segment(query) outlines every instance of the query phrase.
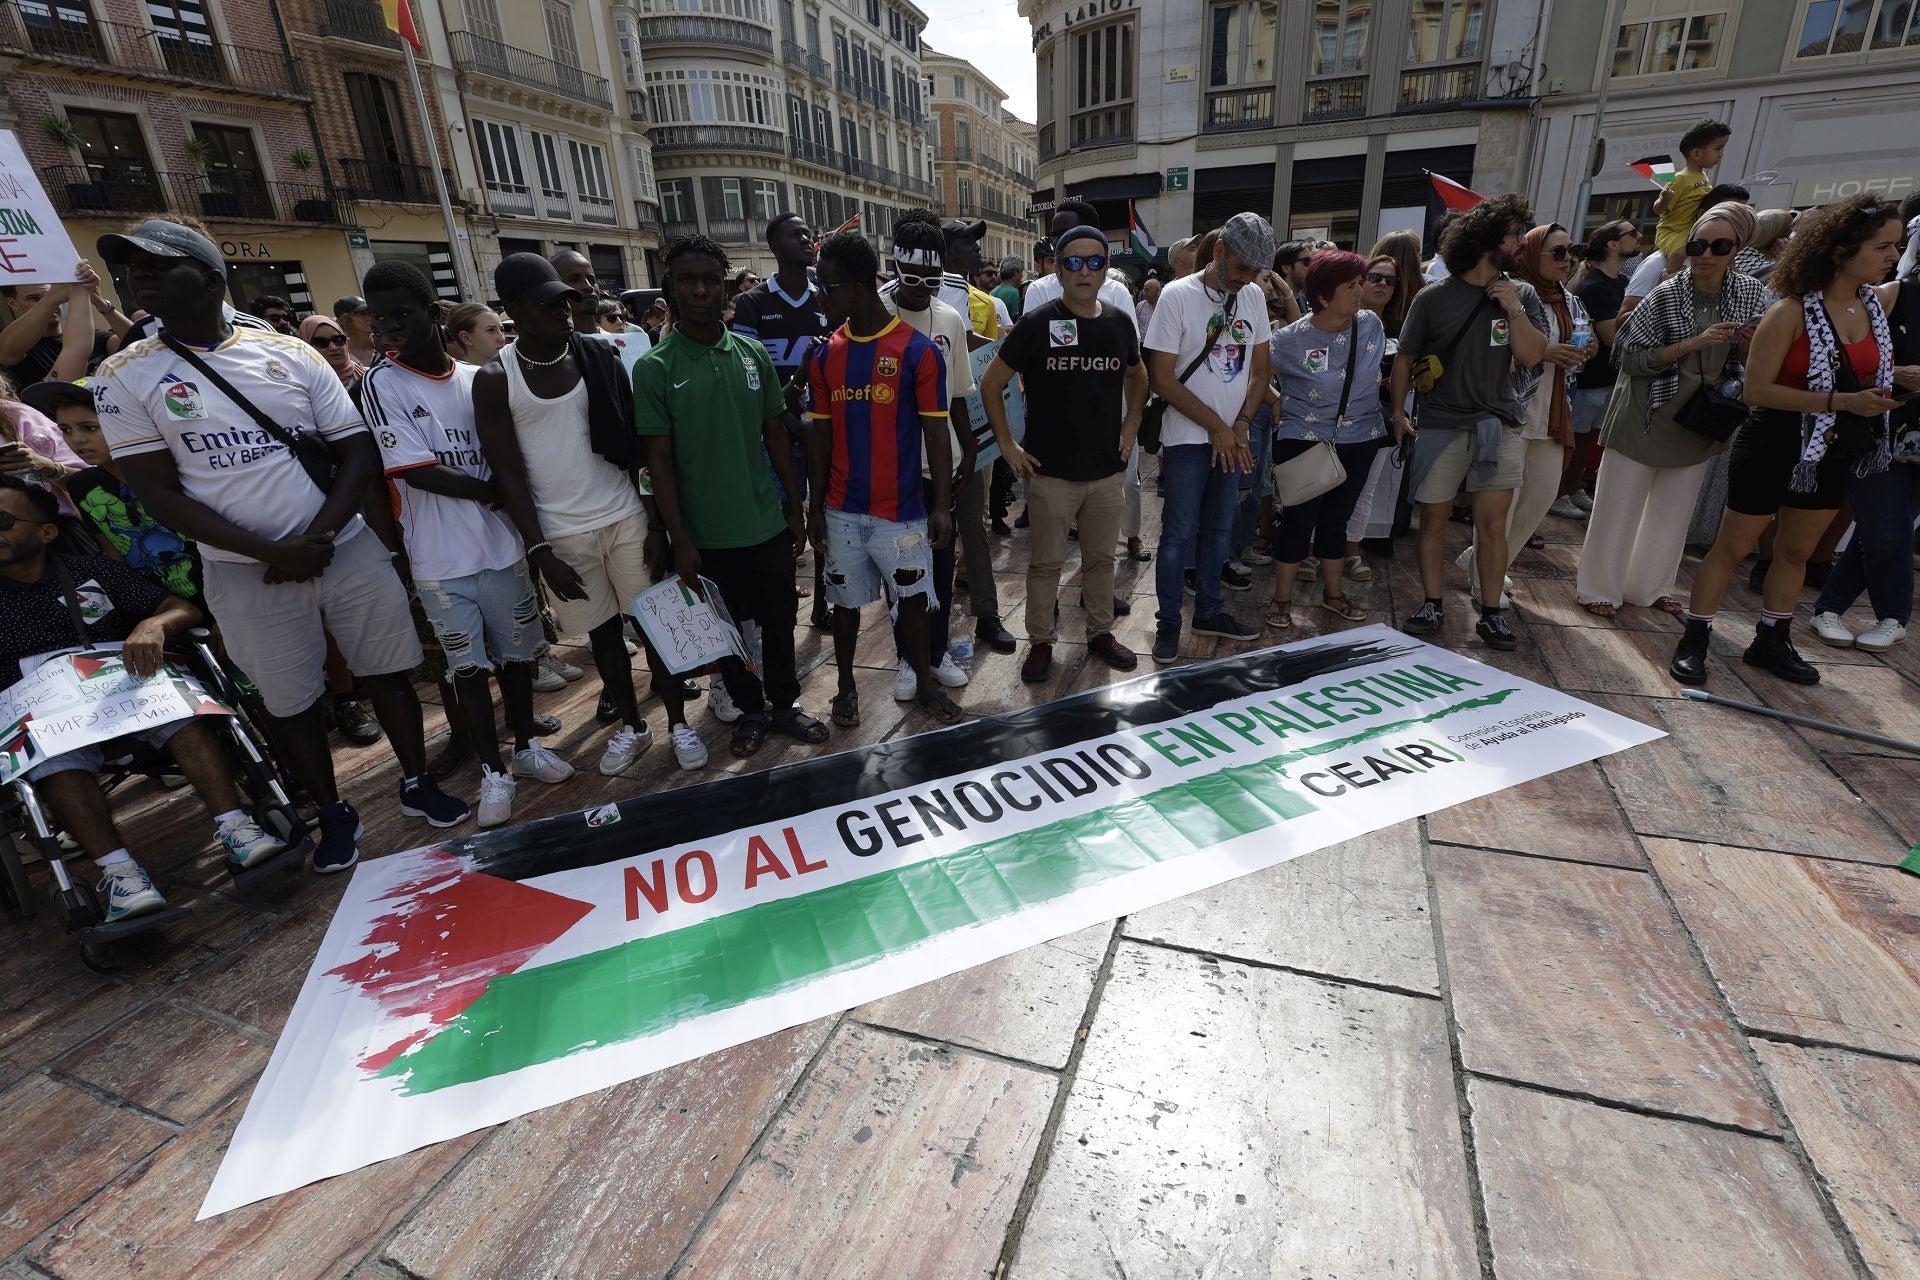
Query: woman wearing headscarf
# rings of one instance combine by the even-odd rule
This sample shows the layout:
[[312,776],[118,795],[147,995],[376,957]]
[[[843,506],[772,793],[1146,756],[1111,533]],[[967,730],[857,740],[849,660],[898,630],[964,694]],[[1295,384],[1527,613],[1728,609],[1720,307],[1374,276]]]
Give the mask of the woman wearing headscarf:
[[1769,280],[1775,263],[1785,248],[1798,213],[1791,209],[1770,209],[1758,213],[1753,238],[1736,256],[1733,269],[1764,284]]
[[[1548,509],[1559,495],[1568,453],[1574,444],[1570,375],[1592,355],[1591,328],[1582,304],[1564,286],[1573,264],[1572,240],[1565,227],[1555,223],[1535,227],[1523,237],[1514,274],[1534,287],[1546,312],[1548,345],[1543,360],[1535,369],[1516,369],[1512,377],[1522,382],[1527,411],[1520,435],[1525,445],[1524,478],[1508,509],[1506,546],[1509,566],[1534,536]],[[1475,547],[1470,547],[1456,560],[1473,585],[1479,582]]]
[[1766,309],[1765,287],[1732,269],[1736,251],[1754,233],[1755,214],[1746,204],[1722,203],[1702,213],[1690,230],[1686,266],[1656,287],[1621,329],[1615,348],[1621,374],[1601,423],[1603,455],[1577,576],[1578,599],[1591,614],[1611,618],[1622,604],[1681,613],[1675,582],[1697,493],[1714,459],[1729,445],[1682,425],[1676,416],[1702,386],[1724,383],[1736,344]]
[[344,385],[353,386],[366,371],[365,367],[352,357],[348,350],[348,336],[332,318],[317,314],[308,316],[301,322],[298,332],[300,338],[316,349],[333,369]]

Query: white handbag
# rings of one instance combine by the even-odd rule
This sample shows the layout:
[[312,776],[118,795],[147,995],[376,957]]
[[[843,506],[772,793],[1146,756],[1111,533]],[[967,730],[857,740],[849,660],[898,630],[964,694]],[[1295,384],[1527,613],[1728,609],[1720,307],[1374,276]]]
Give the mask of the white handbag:
[[[1272,467],[1272,490],[1274,502],[1282,508],[1302,506],[1339,487],[1347,478],[1346,469],[1340,460],[1334,442],[1316,440],[1303,452]],[[1357,319],[1349,335],[1349,353],[1335,425],[1336,432],[1348,406],[1359,342],[1359,328]]]

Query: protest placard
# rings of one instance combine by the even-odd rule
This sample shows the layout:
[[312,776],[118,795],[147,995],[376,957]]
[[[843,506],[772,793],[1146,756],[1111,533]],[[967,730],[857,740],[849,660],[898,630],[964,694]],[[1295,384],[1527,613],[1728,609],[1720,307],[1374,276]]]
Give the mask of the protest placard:
[[230,710],[211,698],[197,679],[169,667],[150,677],[138,677],[126,669],[115,644],[78,652],[62,653],[21,664],[26,675],[0,693],[0,782],[9,781],[45,759],[198,714],[230,714]]
[[702,576],[699,580],[704,599],[687,588],[676,575],[642,592],[633,601],[634,616],[672,674],[694,671],[731,655],[741,658],[751,669],[754,664],[715,584]]
[[15,286],[46,283],[73,283],[76,265],[80,257],[14,132],[0,129],[0,285]]
[[[965,400],[970,423],[979,446],[976,469],[989,466],[1002,455],[987,418],[980,388],[988,368],[1003,345],[1004,338],[970,351],[975,390]],[[1026,427],[1024,395],[1019,376],[1009,380],[1002,397],[1011,433],[1016,442],[1023,441]]]

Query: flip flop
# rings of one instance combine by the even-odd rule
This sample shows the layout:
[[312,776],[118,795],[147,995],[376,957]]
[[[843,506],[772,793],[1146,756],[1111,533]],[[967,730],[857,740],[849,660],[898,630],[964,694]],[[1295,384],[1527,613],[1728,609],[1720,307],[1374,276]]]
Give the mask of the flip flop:
[[828,727],[797,707],[791,707],[771,718],[768,726],[770,730],[809,744],[819,744],[828,741],[829,733]]
[[1323,599],[1323,605],[1327,610],[1348,621],[1360,621],[1366,618],[1366,612],[1355,605],[1344,596],[1325,595]]
[[830,702],[830,717],[834,725],[841,727],[857,727],[860,723],[859,699],[857,691],[849,689],[836,694]]
[[1609,602],[1603,601],[1587,601],[1581,602],[1583,608],[1591,614],[1598,617],[1610,619],[1616,616],[1617,607]]
[[1685,612],[1686,606],[1678,600],[1669,596],[1663,596],[1656,599],[1650,607],[1668,615],[1678,615]]
[[918,706],[942,724],[953,724],[962,719],[964,714],[960,707],[940,688],[937,686],[920,693],[916,700]]
[[769,730],[764,716],[758,714],[742,715],[732,728],[730,749],[732,755],[738,758],[752,757],[763,746]]
[[1271,607],[1269,612],[1265,615],[1264,622],[1267,627],[1278,630],[1290,629],[1293,624],[1290,611],[1291,601],[1277,604]]

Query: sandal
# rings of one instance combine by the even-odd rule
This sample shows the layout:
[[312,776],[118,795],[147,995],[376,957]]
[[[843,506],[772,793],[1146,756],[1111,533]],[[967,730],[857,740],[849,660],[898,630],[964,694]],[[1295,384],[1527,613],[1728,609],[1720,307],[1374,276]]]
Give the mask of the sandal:
[[916,699],[917,705],[942,724],[953,724],[962,719],[964,714],[962,710],[938,685],[930,689],[922,691]]
[[825,725],[795,706],[775,715],[769,723],[769,729],[808,744],[819,744],[828,741],[829,731]]
[[1582,606],[1586,611],[1595,616],[1610,619],[1616,616],[1617,606],[1605,601],[1582,601]]
[[1366,611],[1356,606],[1345,596],[1324,595],[1323,606],[1343,619],[1350,621],[1363,621],[1367,616]]
[[861,723],[857,690],[849,689],[836,694],[830,702],[830,717],[834,725],[841,727],[856,727]]
[[1293,624],[1290,611],[1291,601],[1276,601],[1272,601],[1268,611],[1263,620],[1265,625],[1271,629],[1280,630],[1291,628]]
[[1686,606],[1678,600],[1669,596],[1663,596],[1656,599],[1649,607],[1669,615],[1679,615],[1685,612]]
[[1309,556],[1301,561],[1295,573],[1296,580],[1308,582],[1315,581],[1319,578],[1320,561],[1317,556]]
[[1346,577],[1351,580],[1364,583],[1374,580],[1375,574],[1372,568],[1367,565],[1363,557],[1359,555],[1352,555],[1345,558]]
[[769,730],[765,717],[759,714],[743,714],[732,727],[730,751],[737,758],[752,757],[763,746]]
[[1528,538],[1525,544],[1526,549],[1538,550],[1543,549],[1547,545],[1543,535],[1536,533]]

